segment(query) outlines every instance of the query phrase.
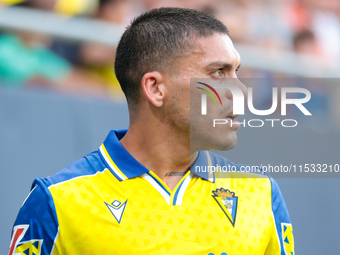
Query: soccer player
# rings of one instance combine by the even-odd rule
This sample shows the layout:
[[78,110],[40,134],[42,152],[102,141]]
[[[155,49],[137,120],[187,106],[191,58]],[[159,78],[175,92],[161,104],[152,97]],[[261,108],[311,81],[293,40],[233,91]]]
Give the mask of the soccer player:
[[[224,112],[212,108],[211,114],[220,118],[228,116],[234,123],[233,127],[225,127],[217,132],[202,132],[201,124],[190,130],[190,78],[236,78],[236,71],[240,64],[240,56],[233,46],[227,28],[218,20],[202,12],[179,8],[163,8],[152,10],[136,18],[126,30],[118,45],[115,66],[116,74],[127,99],[130,116],[129,130],[112,130],[98,150],[73,163],[55,175],[34,181],[31,192],[23,203],[13,228],[9,254],[83,254],[179,254],[226,255],[294,254],[293,231],[286,206],[276,181],[263,174],[250,174],[251,178],[240,172],[231,174],[228,178],[218,178],[213,172],[193,171],[196,167],[217,165],[222,166],[233,166],[240,170],[240,165],[207,150],[230,149],[236,145],[236,132],[239,126],[232,114],[232,97],[227,90],[219,96],[226,107]],[[236,83],[245,95],[246,89],[242,83]]]

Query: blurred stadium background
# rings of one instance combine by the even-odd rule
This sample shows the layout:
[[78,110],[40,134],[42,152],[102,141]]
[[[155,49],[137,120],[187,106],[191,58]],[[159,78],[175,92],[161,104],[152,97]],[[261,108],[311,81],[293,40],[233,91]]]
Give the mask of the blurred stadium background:
[[[1,205],[0,232],[0,254],[7,254],[10,240],[11,228],[21,204],[28,193],[33,179],[50,175],[89,152],[97,149],[110,129],[128,128],[128,114],[125,101],[114,73],[115,48],[124,29],[134,17],[149,9],[165,6],[176,6],[192,8],[208,12],[223,21],[230,30],[232,39],[242,58],[241,78],[323,78],[316,87],[307,82],[306,87],[311,91],[313,100],[310,105],[314,118],[314,123],[301,120],[299,128],[285,132],[281,129],[264,128],[256,130],[244,128],[239,131],[239,142],[236,148],[226,154],[231,160],[254,165],[264,163],[278,164],[283,163],[339,163],[340,141],[340,88],[337,81],[340,75],[340,0],[128,0],[0,0],[0,157],[1,175],[0,198]],[[338,254],[339,246],[337,234],[340,228],[339,210],[340,179],[300,178],[277,179],[287,202],[293,224],[297,254]],[[269,82],[260,87],[259,99],[270,92],[274,84]],[[261,101],[261,106],[266,106],[268,101]]]

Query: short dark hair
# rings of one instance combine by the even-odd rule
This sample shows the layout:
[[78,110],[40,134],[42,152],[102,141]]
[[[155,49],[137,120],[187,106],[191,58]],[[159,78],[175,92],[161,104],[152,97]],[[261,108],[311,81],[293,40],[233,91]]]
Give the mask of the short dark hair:
[[135,18],[124,33],[121,38],[117,48],[115,63],[115,70],[116,76],[127,99],[128,103],[138,104],[140,94],[140,83],[145,73],[153,71],[165,71],[176,57],[184,54],[195,42],[197,38],[210,36],[216,33],[226,34],[229,35],[229,32],[225,25],[220,21],[206,13],[195,10],[182,8],[161,8],[151,10]]

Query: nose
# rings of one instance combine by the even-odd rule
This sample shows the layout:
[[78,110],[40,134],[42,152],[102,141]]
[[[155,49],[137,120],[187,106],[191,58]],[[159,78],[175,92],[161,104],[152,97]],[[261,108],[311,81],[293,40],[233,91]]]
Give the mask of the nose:
[[[247,95],[247,87],[237,78],[232,78],[234,79],[230,79],[232,85],[233,85],[239,88],[242,92],[244,96],[244,99]],[[233,100],[233,95],[232,93],[228,88],[227,93],[227,97],[229,100]]]

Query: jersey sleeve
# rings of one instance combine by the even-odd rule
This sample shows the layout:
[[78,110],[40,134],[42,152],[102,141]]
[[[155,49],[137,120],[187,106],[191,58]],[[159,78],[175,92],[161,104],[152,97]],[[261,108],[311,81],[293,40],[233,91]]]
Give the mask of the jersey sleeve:
[[13,227],[9,251],[9,255],[20,254],[40,254],[38,255],[52,254],[55,247],[55,243],[57,239],[59,230],[56,212],[53,200],[51,195],[43,180],[41,179],[36,179],[31,187],[33,187],[30,193],[24,202],[19,212]]
[[279,187],[277,183],[274,179],[270,178],[271,182],[272,192],[272,207],[273,217],[275,228],[270,239],[270,241],[266,250],[266,255],[295,255],[294,244],[293,230],[292,226],[287,207]]

